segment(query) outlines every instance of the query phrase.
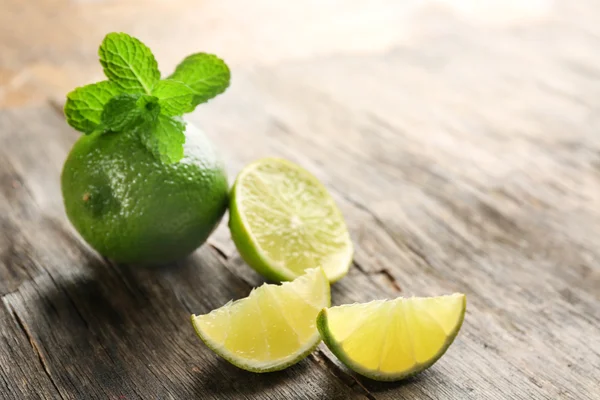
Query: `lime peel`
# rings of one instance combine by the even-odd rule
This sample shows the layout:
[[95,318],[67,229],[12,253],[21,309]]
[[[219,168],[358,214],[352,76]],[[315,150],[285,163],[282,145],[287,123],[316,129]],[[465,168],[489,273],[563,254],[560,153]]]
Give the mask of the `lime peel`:
[[392,300],[378,300],[368,303],[359,303],[322,309],[317,318],[317,326],[324,342],[342,363],[357,373],[374,380],[385,381],[397,381],[414,375],[427,369],[443,356],[456,337],[463,323],[466,307],[466,298],[464,294],[457,293],[452,295],[427,298],[399,298]]

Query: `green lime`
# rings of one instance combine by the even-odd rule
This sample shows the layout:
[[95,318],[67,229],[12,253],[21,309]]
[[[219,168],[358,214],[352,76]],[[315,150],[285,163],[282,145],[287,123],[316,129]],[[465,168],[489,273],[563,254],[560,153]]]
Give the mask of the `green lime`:
[[330,306],[330,288],[328,279],[320,268],[307,270],[305,274],[291,282],[285,282],[280,285],[264,284],[251,292],[248,297],[229,303],[204,315],[192,315],[192,323],[201,340],[217,354],[240,368],[254,372],[269,372],[284,369],[300,361],[313,351],[321,340],[316,324],[316,318],[321,308]]
[[117,262],[133,264],[157,265],[180,259],[192,252],[204,242],[220,221],[227,207],[228,199],[228,181],[223,165],[214,148],[202,132],[188,124],[185,135],[184,158],[177,163],[165,164],[154,157],[144,146],[135,132],[99,133],[83,136],[75,143],[64,165],[61,178],[62,190],[67,216],[80,234],[99,253]]
[[271,158],[267,158],[255,162],[246,167],[238,176],[232,190],[229,225],[234,242],[243,259],[258,272],[274,281],[291,280],[303,274],[306,269],[321,267],[331,282],[338,280],[346,274],[352,261],[353,248],[343,216],[324,186],[306,170],[286,160]]
[[357,303],[322,309],[317,319],[317,327],[325,343],[336,356],[349,368],[362,375],[375,380],[386,381],[397,381],[416,374],[430,367],[444,354],[457,335],[463,323],[466,307],[466,298],[464,294],[456,293],[452,295],[421,298],[417,297],[405,298],[400,297],[392,300],[378,300],[361,304]]

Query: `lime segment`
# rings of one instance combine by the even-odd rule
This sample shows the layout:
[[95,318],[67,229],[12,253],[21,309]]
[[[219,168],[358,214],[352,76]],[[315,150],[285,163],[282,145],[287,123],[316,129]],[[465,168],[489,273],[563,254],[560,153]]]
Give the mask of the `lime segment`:
[[399,298],[392,300],[379,300],[363,304],[353,304],[323,309],[319,314],[317,324],[320,333],[325,343],[344,364],[358,373],[375,380],[388,381],[399,380],[418,373],[433,365],[445,352],[454,340],[463,322],[466,306],[466,298],[463,293],[454,295],[425,298]]
[[352,260],[353,248],[343,216],[324,186],[306,170],[286,160],[267,158],[255,162],[246,167],[238,176],[232,190],[230,205],[230,228],[233,239],[243,259],[258,272],[274,281],[292,280],[309,268],[322,267],[330,281],[336,281],[346,274]]
[[283,369],[305,358],[321,340],[316,325],[316,318],[321,308],[330,306],[330,293],[329,282],[321,268],[308,269],[305,274],[291,282],[286,282],[279,286],[266,284],[252,291],[248,297],[227,304],[205,315],[192,315],[192,323],[199,337],[216,353],[239,368],[254,372],[269,372]]

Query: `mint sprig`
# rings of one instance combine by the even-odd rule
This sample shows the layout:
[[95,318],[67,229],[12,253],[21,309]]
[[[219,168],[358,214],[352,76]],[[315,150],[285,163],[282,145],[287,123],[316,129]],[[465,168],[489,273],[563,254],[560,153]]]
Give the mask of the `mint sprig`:
[[150,49],[139,40],[124,33],[109,33],[104,39],[99,49],[100,62],[108,80],[77,88],[68,94],[64,110],[67,121],[72,127],[86,134],[133,132],[139,136],[141,141],[158,160],[167,163],[177,162],[183,158],[183,146],[185,142],[185,123],[181,116],[194,110],[196,106],[211,99],[226,90],[230,81],[230,71],[226,64],[216,56],[205,53],[199,53],[188,56],[177,67],[173,74],[165,79],[161,80],[157,63]]

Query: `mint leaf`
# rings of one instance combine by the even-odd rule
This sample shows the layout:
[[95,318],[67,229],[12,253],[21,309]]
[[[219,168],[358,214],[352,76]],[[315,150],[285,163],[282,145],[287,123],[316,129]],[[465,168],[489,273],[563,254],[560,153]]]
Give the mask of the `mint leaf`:
[[193,107],[210,99],[225,91],[229,85],[230,79],[230,70],[223,60],[214,55],[205,53],[197,53],[187,57],[177,66],[175,71],[169,78],[183,83],[190,87],[194,92]]
[[160,112],[160,108],[157,98],[153,96],[134,94],[122,94],[114,97],[107,103],[102,114],[101,121],[101,128],[106,131],[118,132],[135,129],[148,122],[152,123],[156,120]]
[[157,63],[150,49],[137,39],[124,33],[109,33],[104,39],[98,51],[101,65],[108,80],[78,88],[68,94],[65,106],[65,115],[69,124],[76,129],[88,134],[95,132],[120,132],[127,131],[139,135],[142,142],[157,159],[165,163],[175,163],[183,158],[185,138],[185,122],[178,116],[193,111],[197,105],[210,99],[225,91],[230,81],[230,70],[222,60],[212,54],[200,53],[190,55],[179,64],[170,78],[161,81]]
[[169,79],[158,81],[153,90],[152,95],[157,97],[161,109],[161,113],[168,116],[175,116],[180,115],[194,110],[192,103],[194,95],[194,91],[182,82]]
[[64,107],[64,111],[68,124],[79,131],[88,134],[93,132],[101,121],[101,117],[105,104],[114,96],[121,93],[120,87],[109,81],[103,81],[77,88],[68,94],[66,103]]
[[180,118],[172,117],[160,114],[153,124],[148,124],[145,128],[140,130],[141,138],[142,142],[156,158],[165,163],[173,163],[177,162],[183,158],[183,145],[185,142],[185,123]]
[[103,67],[105,75],[125,92],[132,93],[142,93],[151,94],[153,87],[160,79],[160,73],[158,69],[157,63],[150,49],[137,39],[130,36],[124,33],[109,33],[104,39],[99,49],[100,62]]
[[121,131],[136,122],[140,117],[141,113],[137,106],[137,102],[140,97],[140,94],[122,94],[112,98],[106,105],[102,114],[101,122],[103,130],[114,131]]

